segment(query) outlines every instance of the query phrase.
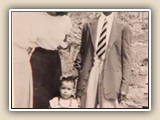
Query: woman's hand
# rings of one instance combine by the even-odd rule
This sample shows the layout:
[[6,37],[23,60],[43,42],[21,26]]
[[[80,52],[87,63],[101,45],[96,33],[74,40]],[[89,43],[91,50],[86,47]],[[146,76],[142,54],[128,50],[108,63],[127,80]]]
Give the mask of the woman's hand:
[[29,56],[30,55],[32,51],[32,48],[30,47],[28,47],[27,51]]

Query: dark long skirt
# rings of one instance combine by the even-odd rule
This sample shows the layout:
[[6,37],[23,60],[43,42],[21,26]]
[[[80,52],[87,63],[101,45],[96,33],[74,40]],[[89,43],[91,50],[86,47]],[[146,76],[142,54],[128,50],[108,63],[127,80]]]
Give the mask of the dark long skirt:
[[34,89],[33,94],[33,108],[48,108],[49,106],[49,100],[58,95],[59,87],[59,81],[61,74],[61,63],[58,51],[54,51],[42,49],[43,48],[37,47],[39,48],[36,48],[31,57],[31,64],[33,76],[33,85]]

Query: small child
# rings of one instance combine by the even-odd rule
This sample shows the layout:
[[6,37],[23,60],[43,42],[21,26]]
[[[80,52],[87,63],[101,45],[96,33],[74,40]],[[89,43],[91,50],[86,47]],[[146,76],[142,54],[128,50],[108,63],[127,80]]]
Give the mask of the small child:
[[74,96],[75,88],[75,81],[73,77],[65,77],[67,78],[62,78],[62,80],[60,80],[60,90],[59,88],[60,93],[60,97],[55,97],[51,100],[49,101],[51,109],[52,108],[77,108],[79,107],[78,102],[73,96]]

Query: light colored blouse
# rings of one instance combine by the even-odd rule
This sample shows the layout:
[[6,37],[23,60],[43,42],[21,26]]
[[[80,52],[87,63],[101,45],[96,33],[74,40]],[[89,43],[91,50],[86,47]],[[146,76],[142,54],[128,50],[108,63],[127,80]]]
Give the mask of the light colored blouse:
[[63,16],[52,16],[45,12],[36,12],[33,20],[34,26],[33,30],[34,32],[35,30],[34,35],[36,38],[35,42],[36,46],[41,47],[48,50],[56,50],[60,45],[64,43],[65,36],[69,33],[72,26],[71,21],[69,17],[65,15]]
[[29,62],[29,56],[27,50],[29,47],[33,46],[32,44],[33,42],[31,41],[35,41],[35,38],[33,32],[34,34],[33,29],[33,19],[32,19],[34,15],[32,12],[12,12],[12,25],[11,23],[12,34],[11,34],[13,46],[12,45],[13,51],[14,63],[20,63]]
[[35,37],[33,35],[34,31],[33,33],[33,19],[32,19],[34,15],[32,12],[12,12],[12,26],[11,24],[12,32],[12,38],[13,44],[22,49],[28,49],[28,47],[30,47],[32,42],[30,42],[35,40]]
[[66,34],[68,34],[69,33],[72,26],[71,21],[69,17],[65,15],[63,16],[52,16],[45,12],[13,12],[12,15],[12,22],[13,20],[12,28],[13,40],[16,45],[25,49],[26,49],[29,47],[41,47],[45,49],[52,50],[56,50],[61,44],[64,45],[64,41]]

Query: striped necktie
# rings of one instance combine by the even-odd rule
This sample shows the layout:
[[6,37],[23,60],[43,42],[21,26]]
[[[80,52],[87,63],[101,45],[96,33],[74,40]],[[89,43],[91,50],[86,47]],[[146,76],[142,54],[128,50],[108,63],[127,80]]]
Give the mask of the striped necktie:
[[106,46],[106,37],[107,29],[106,25],[107,27],[107,22],[108,21],[104,20],[104,25],[103,23],[102,29],[100,34],[99,41],[97,47],[96,53],[99,59],[101,59],[105,52]]

